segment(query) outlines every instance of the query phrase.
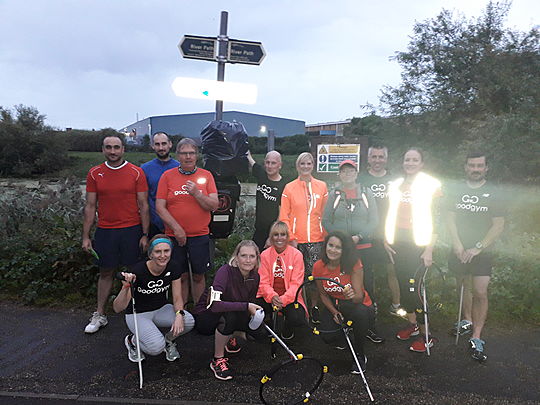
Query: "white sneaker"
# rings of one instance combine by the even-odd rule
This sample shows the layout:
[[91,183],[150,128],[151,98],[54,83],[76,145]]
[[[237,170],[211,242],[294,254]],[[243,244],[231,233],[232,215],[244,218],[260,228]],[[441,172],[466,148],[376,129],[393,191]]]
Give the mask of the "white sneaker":
[[96,332],[102,327],[107,325],[108,321],[106,316],[98,313],[99,312],[94,312],[91,318],[90,317],[90,322],[85,328],[85,333],[91,334]]
[[166,340],[166,346],[164,350],[166,355],[166,359],[171,362],[176,360],[180,358],[180,355],[177,349],[176,344],[177,343],[173,342]]
[[145,359],[144,353],[141,350],[139,359],[136,346],[132,343],[133,334],[130,334],[125,337],[124,342],[126,347],[128,351],[128,357],[130,361],[135,362],[139,362]]

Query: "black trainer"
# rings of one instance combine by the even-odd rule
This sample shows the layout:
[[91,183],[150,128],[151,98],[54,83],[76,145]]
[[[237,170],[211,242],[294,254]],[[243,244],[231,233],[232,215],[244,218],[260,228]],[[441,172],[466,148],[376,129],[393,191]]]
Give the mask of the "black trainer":
[[281,338],[284,340],[288,340],[293,339],[295,335],[294,332],[293,328],[291,328],[285,321],[284,323],[281,332]]
[[311,308],[311,322],[314,324],[320,324],[320,319],[319,308],[316,306],[315,306]]
[[385,339],[378,335],[376,331],[372,329],[368,329],[366,334],[366,338],[370,340],[374,343],[382,343],[386,340]]
[[[366,367],[368,359],[367,358],[365,355],[361,355],[357,354],[357,357],[363,372],[365,373],[366,371]],[[353,363],[351,369],[351,374],[360,374],[360,372],[354,359],[353,358]]]
[[211,361],[210,366],[211,370],[213,371],[216,378],[222,380],[228,380],[233,378],[233,375],[228,363],[228,358],[222,357],[224,358],[216,358]]

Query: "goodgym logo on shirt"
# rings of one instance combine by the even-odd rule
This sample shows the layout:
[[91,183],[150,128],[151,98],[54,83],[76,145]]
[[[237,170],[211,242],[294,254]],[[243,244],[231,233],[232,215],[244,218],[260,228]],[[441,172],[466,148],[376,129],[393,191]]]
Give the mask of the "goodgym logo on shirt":
[[[323,286],[325,291],[330,292],[341,292],[344,290],[339,285],[332,283],[329,281],[325,280]],[[339,277],[334,277],[333,279],[337,282],[341,283],[341,281]],[[352,285],[349,283],[344,286],[346,287]]]
[[272,188],[269,186],[265,184],[263,184],[258,186],[257,187],[257,191],[261,193],[266,200],[272,201],[276,201],[278,199],[274,196],[270,195]]
[[182,184],[181,190],[178,190],[174,191],[174,194],[175,196],[180,195],[186,195],[190,193],[187,190],[187,186],[185,183],[183,186]]
[[373,193],[374,197],[377,198],[383,199],[387,197],[387,188],[386,184],[382,183],[383,184],[372,184],[370,188]]
[[[461,198],[461,202],[455,203],[456,209],[459,209],[474,212],[488,212],[489,208],[486,206],[477,205],[479,202],[479,197],[475,195],[464,194]],[[489,194],[486,195],[489,196]]]

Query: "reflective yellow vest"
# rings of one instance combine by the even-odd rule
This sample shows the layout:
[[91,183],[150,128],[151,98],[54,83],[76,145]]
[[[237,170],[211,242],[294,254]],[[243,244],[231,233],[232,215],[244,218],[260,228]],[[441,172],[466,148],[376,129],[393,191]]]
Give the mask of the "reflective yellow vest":
[[[415,177],[411,185],[411,194],[412,224],[414,241],[417,246],[426,246],[430,244],[433,232],[432,204],[434,195],[441,186],[440,181],[435,178],[424,173],[420,172]],[[404,183],[404,178],[399,178],[389,184],[388,199],[389,197],[389,206],[385,226],[385,238],[389,244],[393,244],[394,242],[398,210],[402,194],[400,187]]]

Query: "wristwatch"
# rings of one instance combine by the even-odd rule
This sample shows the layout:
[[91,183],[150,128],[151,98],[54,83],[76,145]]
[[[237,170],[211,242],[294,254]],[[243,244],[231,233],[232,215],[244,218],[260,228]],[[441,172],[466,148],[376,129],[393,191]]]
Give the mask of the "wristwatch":
[[184,310],[178,310],[174,313],[177,315],[180,315],[185,316],[185,314]]
[[479,242],[476,243],[475,247],[480,250],[482,250],[484,247],[483,243],[479,241]]

